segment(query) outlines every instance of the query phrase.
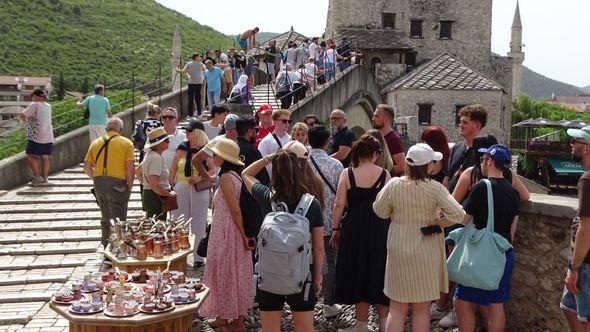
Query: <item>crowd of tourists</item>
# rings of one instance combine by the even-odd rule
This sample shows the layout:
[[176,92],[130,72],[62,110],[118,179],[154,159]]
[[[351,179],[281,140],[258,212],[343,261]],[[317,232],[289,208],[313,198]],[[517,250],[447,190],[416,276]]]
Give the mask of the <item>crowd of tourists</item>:
[[[148,219],[191,218],[188,229],[196,238],[193,268],[203,268],[203,282],[211,289],[198,314],[213,318],[210,325],[223,331],[244,331],[247,311],[257,303],[263,331],[280,331],[284,303],[290,306],[296,331],[313,331],[315,304],[322,298],[325,318],[338,317],[343,305],[354,305],[356,323],[342,331],[367,331],[370,305],[376,308],[379,331],[403,331],[408,314],[414,331],[428,331],[434,318],[444,328],[458,325],[460,331],[475,331],[478,312],[487,331],[502,331],[505,327],[504,305],[510,298],[512,273],[515,262],[514,242],[519,213],[519,203],[529,199],[529,192],[511,167],[512,153],[492,135],[479,135],[487,123],[488,113],[481,105],[467,105],[460,110],[459,132],[464,139],[451,145],[442,127],[426,126],[419,142],[405,151],[400,137],[394,129],[395,108],[387,104],[377,105],[372,118],[373,128],[359,136],[347,126],[347,114],[340,109],[332,110],[326,123],[311,113],[300,122],[292,123],[290,110],[263,105],[251,116],[230,115],[227,106],[219,103],[222,76],[227,83],[237,72],[236,87],[249,85],[248,70],[230,64],[229,57],[218,51],[222,66],[217,66],[212,57],[203,62],[199,53],[180,72],[190,73],[189,90],[197,109],[189,107],[189,120],[180,129],[177,109],[148,104],[147,117],[137,122],[131,140],[123,136],[123,121],[112,114],[102,86],[96,86],[95,95],[77,102],[78,107],[89,109],[91,143],[84,162],[84,172],[93,179],[95,196],[101,212],[102,245],[108,245],[111,218],[126,221],[128,200],[135,180],[141,183],[142,206]],[[579,226],[561,304],[573,332],[587,329],[590,316],[588,248],[590,208],[590,172],[584,173],[579,184],[580,199]],[[31,186],[46,184],[52,146],[51,109],[42,90],[32,92],[33,103],[19,115],[24,122],[38,121],[27,127],[27,159],[34,176]],[[590,126],[569,131],[574,159],[590,170]],[[280,58],[287,63],[276,77],[277,85],[282,74],[291,77],[289,67],[298,67],[300,45],[293,44]],[[317,54],[336,49],[315,39],[306,47],[313,68],[319,68]],[[203,122],[192,116],[202,114],[200,98],[202,84],[206,84],[210,118]],[[331,71],[343,53],[334,52],[333,62],[325,61],[314,74]],[[473,244],[473,238],[491,244],[486,247]],[[209,209],[213,209],[211,223],[206,216]]]

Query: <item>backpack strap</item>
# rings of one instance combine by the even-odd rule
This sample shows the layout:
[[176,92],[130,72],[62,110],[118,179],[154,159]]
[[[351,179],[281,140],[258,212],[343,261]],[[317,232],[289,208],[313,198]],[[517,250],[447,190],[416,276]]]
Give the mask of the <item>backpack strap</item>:
[[490,232],[494,232],[494,204],[492,188],[491,183],[489,179],[483,179],[482,181],[486,184],[487,194],[488,209],[487,228]]
[[271,134],[277,143],[279,147],[279,148],[283,148],[283,146],[278,137],[275,133],[273,133]]
[[314,196],[308,193],[305,193],[302,197],[300,201],[295,210],[295,215],[299,215],[305,217],[313,201],[314,197]]
[[336,194],[336,190],[334,188],[330,183],[323,173],[320,169],[316,162],[314,158],[310,155],[310,159],[312,163],[312,164],[318,172],[320,176],[322,179],[332,192],[332,193]]

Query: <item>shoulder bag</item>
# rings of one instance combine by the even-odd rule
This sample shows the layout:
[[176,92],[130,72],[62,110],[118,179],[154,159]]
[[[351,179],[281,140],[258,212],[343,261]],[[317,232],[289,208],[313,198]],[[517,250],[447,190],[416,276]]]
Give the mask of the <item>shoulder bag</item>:
[[447,261],[447,267],[450,280],[465,286],[486,290],[497,290],[504,272],[506,259],[505,252],[513,247],[504,237],[499,234],[494,232],[494,210],[492,188],[489,179],[483,179],[486,185],[487,190],[488,212],[487,227],[480,230],[476,228],[472,219],[466,227],[452,231],[447,238],[457,244]]

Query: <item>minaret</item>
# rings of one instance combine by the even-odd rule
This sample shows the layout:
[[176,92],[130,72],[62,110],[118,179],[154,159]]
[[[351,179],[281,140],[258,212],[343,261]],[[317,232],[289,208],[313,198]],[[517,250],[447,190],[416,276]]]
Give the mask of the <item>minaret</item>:
[[181,87],[180,82],[180,76],[181,74],[176,72],[176,68],[180,67],[181,44],[180,29],[178,25],[176,25],[173,40],[172,50],[170,62],[171,66],[172,76],[172,91],[180,90]]
[[522,71],[523,62],[525,56],[522,50],[523,45],[522,42],[522,27],[518,0],[511,29],[511,36],[510,51],[508,55],[512,62],[512,99],[514,102],[517,96],[521,91]]

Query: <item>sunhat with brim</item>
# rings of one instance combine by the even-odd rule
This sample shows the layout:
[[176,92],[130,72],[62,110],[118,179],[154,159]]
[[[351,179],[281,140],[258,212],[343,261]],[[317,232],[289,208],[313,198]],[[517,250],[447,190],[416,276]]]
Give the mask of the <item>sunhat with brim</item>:
[[163,127],[159,127],[149,132],[148,136],[148,140],[146,143],[145,147],[148,148],[152,148],[163,142],[171,137],[172,137],[172,135],[168,135]]
[[419,143],[414,145],[409,149],[405,159],[408,165],[413,166],[422,166],[427,164],[433,161],[438,161],[443,159],[442,153],[434,151],[428,144],[423,143]]
[[229,139],[225,138],[220,138],[217,142],[213,143],[209,143],[207,146],[214,154],[229,162],[241,166],[245,166],[239,155],[240,150],[238,145],[233,141]]
[[567,132],[568,135],[574,138],[578,138],[582,139],[588,143],[590,143],[590,126],[586,126],[580,129],[568,129]]

